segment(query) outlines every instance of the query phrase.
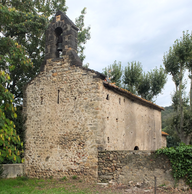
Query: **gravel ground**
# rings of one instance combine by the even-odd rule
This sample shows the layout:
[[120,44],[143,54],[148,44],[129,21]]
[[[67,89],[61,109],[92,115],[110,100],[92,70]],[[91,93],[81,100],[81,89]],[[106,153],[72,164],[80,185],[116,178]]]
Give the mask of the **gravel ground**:
[[[120,185],[110,185],[103,183],[105,184],[94,184],[88,183],[78,180],[68,180],[64,183],[63,181],[59,181],[58,183],[65,184],[65,188],[71,189],[70,188],[70,187],[75,185],[75,187],[81,190],[86,190],[88,194],[89,193],[93,193],[91,194],[97,193],[102,194],[106,193],[107,194],[127,194],[131,193],[136,194],[145,194],[143,193],[150,194],[154,194],[155,189],[150,187],[146,188],[132,187],[124,185],[118,184]],[[188,194],[192,194],[192,190],[186,187],[186,188],[181,190],[181,189],[174,188],[170,188],[165,186],[161,186],[156,188],[156,194],[181,194],[183,193]]]

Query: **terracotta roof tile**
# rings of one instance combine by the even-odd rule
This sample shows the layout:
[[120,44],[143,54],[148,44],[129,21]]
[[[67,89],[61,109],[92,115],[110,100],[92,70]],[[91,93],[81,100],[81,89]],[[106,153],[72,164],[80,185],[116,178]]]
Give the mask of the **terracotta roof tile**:
[[161,132],[163,136],[168,136],[169,134],[163,131]]

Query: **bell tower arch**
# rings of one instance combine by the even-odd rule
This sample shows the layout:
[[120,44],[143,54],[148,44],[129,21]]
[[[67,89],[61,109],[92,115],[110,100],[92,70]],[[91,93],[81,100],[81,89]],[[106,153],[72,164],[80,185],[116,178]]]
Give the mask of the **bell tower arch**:
[[45,40],[46,38],[45,47],[45,63],[48,59],[57,60],[60,58],[64,59],[64,60],[68,59],[69,60],[71,65],[75,65],[80,66],[83,64],[77,54],[77,45],[78,29],[75,25],[67,16],[67,15],[60,11],[57,11],[57,12],[51,23],[49,25],[45,33]]

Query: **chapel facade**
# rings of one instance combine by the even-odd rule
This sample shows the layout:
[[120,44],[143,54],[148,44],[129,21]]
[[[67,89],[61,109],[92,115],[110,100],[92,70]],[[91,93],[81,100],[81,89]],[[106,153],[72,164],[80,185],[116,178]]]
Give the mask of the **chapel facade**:
[[46,52],[45,61],[41,68],[41,72],[30,82],[26,86],[24,92],[23,112],[26,117],[25,172],[29,177],[50,177],[48,176],[60,177],[74,175],[79,175],[86,180],[95,180],[98,175],[98,151],[105,150],[155,150],[162,147],[161,130],[161,112],[163,108],[158,106],[127,91],[107,82],[105,75],[90,69],[83,67],[81,62],[77,54],[77,39],[78,29],[68,17],[63,13],[58,11],[55,17],[49,26],[46,32]]

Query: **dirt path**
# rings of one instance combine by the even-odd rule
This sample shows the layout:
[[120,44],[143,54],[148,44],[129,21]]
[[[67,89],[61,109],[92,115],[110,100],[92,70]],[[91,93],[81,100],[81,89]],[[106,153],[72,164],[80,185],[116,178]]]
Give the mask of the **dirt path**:
[[[78,180],[69,180],[65,181],[59,181],[58,184],[65,184],[65,188],[71,189],[69,188],[74,186],[79,189],[87,191],[87,193],[92,193],[92,194],[96,193],[101,194],[107,193],[106,194],[129,194],[129,193],[136,194],[154,194],[154,188],[148,187],[150,188],[129,187],[131,186],[121,185],[116,185],[114,186],[106,184],[93,184]],[[185,190],[178,190],[180,189],[169,188],[165,186],[161,186],[163,187],[157,187],[156,192],[156,194],[181,194],[183,193],[188,194],[192,194],[192,190],[190,189],[185,188]]]

